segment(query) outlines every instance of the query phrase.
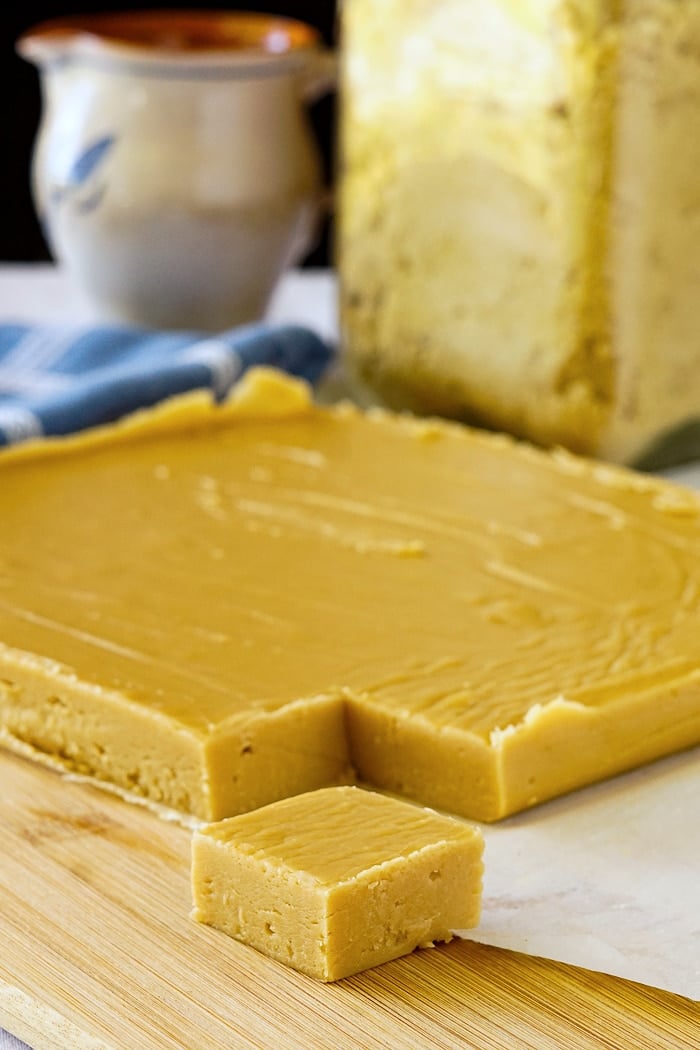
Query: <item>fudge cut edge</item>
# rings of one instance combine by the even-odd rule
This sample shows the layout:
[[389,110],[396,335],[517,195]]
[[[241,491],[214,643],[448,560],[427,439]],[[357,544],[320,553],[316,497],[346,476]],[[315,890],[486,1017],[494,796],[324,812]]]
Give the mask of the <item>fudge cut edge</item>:
[[353,776],[348,759],[342,697],[331,694],[296,701],[270,712],[244,712],[230,719],[211,737],[117,693],[78,680],[74,674],[32,654],[17,652],[0,645],[0,740],[7,748],[65,772],[75,774],[129,797],[202,820],[215,820],[322,786],[352,782]]
[[350,756],[360,781],[474,820],[492,822],[694,746],[700,743],[700,668],[620,695],[616,702],[603,707],[561,697],[544,704],[533,705],[519,723],[491,731],[487,738],[460,728],[433,724],[425,716],[402,713],[368,695],[346,695]]

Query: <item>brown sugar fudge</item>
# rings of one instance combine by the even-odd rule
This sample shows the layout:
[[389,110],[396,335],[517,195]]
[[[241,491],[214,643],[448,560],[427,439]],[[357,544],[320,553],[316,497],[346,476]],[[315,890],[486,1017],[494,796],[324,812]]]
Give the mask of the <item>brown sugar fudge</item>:
[[565,455],[547,453],[462,427],[352,408],[313,406],[306,386],[272,371],[250,373],[224,405],[193,394],[120,424],[65,439],[36,442],[0,453],[0,731],[6,745],[141,798],[212,821],[291,795],[360,778],[364,782],[470,818],[491,820],[700,741],[700,499],[669,483]]
[[404,955],[421,946],[451,939],[452,931],[472,928],[479,923],[483,842],[479,829],[407,802],[352,787],[334,787],[300,795],[202,828],[193,835],[192,885],[194,917],[317,979],[330,982]]

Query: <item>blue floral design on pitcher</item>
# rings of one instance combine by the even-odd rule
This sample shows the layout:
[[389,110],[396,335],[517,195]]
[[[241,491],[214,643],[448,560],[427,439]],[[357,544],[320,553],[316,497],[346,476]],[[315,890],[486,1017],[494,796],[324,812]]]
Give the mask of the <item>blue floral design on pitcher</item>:
[[117,140],[115,135],[109,134],[103,136],[86,146],[74,160],[67,173],[65,185],[52,191],[51,200],[52,205],[59,205],[69,199],[79,213],[88,213],[98,207],[106,190],[106,183],[98,179],[102,164],[113,148]]

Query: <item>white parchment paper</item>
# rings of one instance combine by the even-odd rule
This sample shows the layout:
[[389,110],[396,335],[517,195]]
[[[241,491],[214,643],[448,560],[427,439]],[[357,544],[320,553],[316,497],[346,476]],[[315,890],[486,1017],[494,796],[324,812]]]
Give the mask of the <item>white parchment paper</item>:
[[483,829],[486,843],[483,912],[480,928],[465,935],[482,942],[581,966],[662,988],[693,999],[700,999],[700,751],[696,749],[567,796]]

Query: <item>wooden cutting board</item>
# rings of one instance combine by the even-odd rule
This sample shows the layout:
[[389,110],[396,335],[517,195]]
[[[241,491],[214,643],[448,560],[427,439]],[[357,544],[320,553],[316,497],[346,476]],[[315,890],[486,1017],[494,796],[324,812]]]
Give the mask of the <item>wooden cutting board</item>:
[[697,1048],[700,1028],[700,1006],[672,995],[599,974],[464,941],[426,950],[330,986],[317,983],[190,919],[189,832],[106,793],[68,781],[21,758],[0,751],[0,1023],[39,1050],[127,1050],[244,1048],[318,1050],[485,1048],[536,1050]]

